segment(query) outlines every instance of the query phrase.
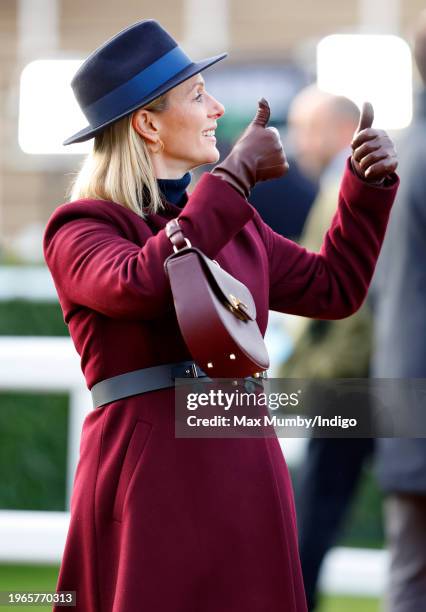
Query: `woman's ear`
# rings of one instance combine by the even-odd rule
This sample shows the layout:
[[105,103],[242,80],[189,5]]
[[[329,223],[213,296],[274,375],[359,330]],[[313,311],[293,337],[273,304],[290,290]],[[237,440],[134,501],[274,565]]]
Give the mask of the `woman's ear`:
[[136,132],[147,141],[147,144],[156,144],[159,139],[159,132],[157,122],[154,115],[151,111],[144,109],[139,109],[132,114],[132,125]]

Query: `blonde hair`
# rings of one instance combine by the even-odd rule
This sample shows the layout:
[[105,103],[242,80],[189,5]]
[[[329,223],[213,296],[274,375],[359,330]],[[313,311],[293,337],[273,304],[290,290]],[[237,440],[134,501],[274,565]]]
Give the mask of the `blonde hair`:
[[[95,137],[93,149],[85,159],[81,168],[68,190],[69,201],[88,198],[114,201],[130,209],[143,218],[150,213],[155,213],[164,208],[147,145],[144,138],[137,133],[132,124],[132,114],[114,122]],[[167,92],[142,108],[152,111],[161,112],[167,108]]]

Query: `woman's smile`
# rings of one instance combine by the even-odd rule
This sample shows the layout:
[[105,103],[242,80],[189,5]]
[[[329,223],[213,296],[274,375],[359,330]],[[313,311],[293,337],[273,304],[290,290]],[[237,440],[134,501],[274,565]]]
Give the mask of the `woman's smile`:
[[215,132],[215,128],[211,128],[213,129],[206,130],[202,132],[203,136],[209,140],[215,143],[216,141]]

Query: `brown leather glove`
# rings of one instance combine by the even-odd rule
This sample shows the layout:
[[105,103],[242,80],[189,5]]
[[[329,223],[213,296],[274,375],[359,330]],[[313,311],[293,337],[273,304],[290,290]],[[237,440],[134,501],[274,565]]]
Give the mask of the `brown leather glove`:
[[359,123],[354,135],[351,145],[353,152],[351,159],[351,164],[354,171],[361,179],[371,184],[380,185],[384,183],[386,177],[395,171],[398,165],[396,153],[393,142],[385,131],[371,128],[374,118],[374,110],[370,103],[364,102]]
[[255,117],[235,144],[228,156],[211,171],[213,175],[218,176],[234,187],[243,197],[248,198],[251,189],[257,182],[279,177],[285,174],[289,168],[278,131],[273,127],[266,128],[270,115],[270,109],[267,100],[263,98],[258,101],[258,108]]

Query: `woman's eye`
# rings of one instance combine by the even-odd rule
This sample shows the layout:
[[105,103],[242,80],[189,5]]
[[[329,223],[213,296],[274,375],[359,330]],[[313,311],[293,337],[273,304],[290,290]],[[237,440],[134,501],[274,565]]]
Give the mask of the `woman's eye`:
[[198,101],[201,100],[201,99],[203,95],[201,92],[199,93],[198,94],[195,99]]

